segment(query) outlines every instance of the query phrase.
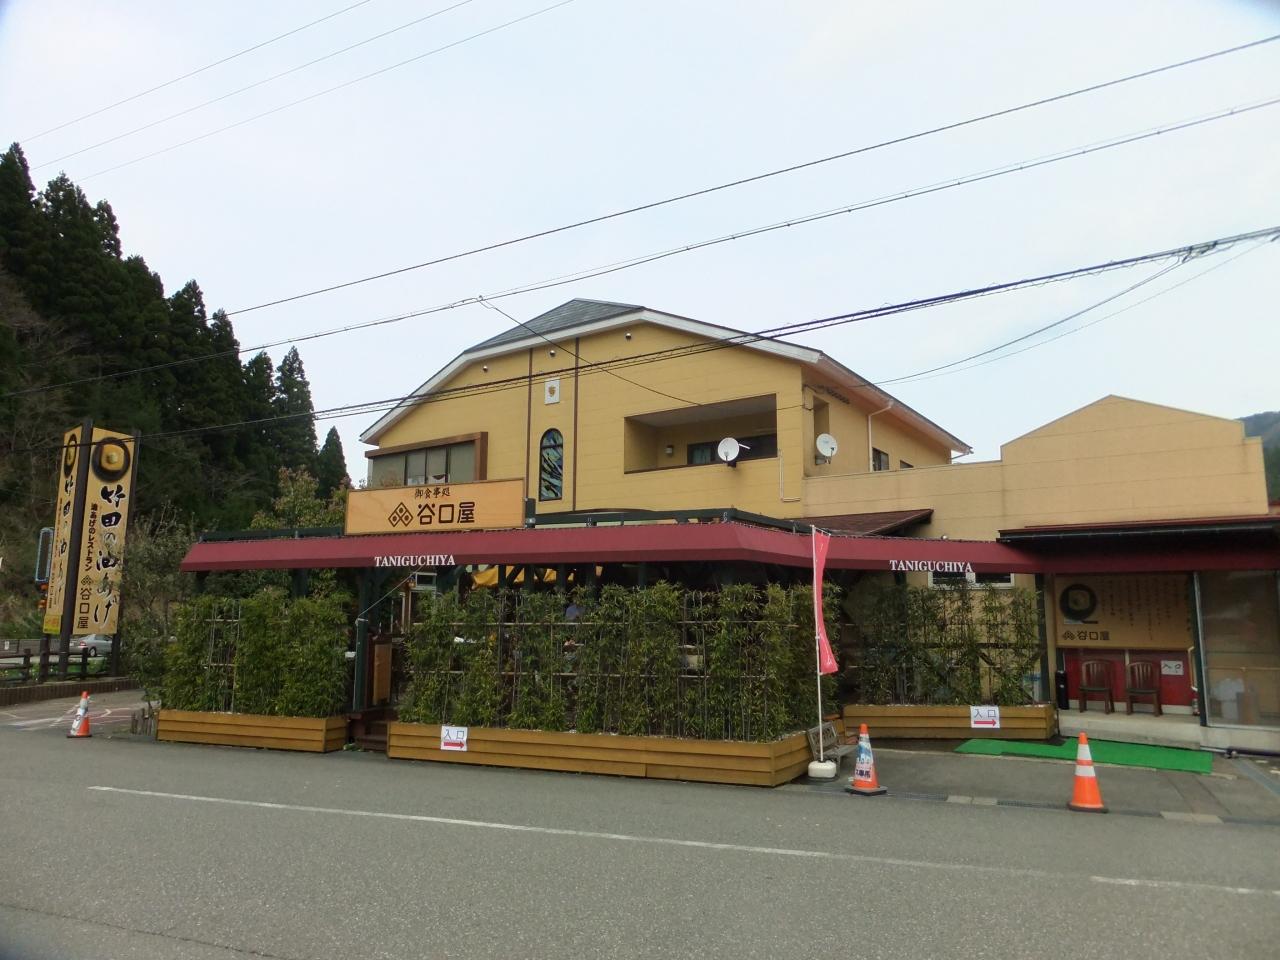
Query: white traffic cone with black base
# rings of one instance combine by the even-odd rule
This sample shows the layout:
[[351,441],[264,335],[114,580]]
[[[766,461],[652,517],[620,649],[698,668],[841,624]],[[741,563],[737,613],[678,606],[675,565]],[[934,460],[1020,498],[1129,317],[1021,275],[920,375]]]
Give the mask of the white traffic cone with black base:
[[868,796],[881,795],[887,793],[886,788],[879,786],[867,725],[863,723],[860,728],[855,758],[854,772],[846,791],[857,795]]
[[67,738],[91,738],[90,723],[88,713],[90,697],[88,691],[83,691],[82,696],[70,729],[67,734]]

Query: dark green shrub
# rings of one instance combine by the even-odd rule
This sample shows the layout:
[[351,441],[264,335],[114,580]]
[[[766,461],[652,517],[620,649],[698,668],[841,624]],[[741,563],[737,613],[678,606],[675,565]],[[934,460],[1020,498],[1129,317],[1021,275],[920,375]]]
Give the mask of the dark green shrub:
[[287,604],[283,623],[287,661],[279,694],[271,712],[284,716],[327,717],[341,712],[346,695],[345,638],[345,618],[340,597],[329,594],[294,599]]
[[340,713],[346,696],[345,618],[340,597],[331,594],[290,600],[277,588],[267,588],[243,601],[202,595],[180,606],[176,618],[176,640],[166,649],[162,693],[164,706],[175,709],[318,717]]

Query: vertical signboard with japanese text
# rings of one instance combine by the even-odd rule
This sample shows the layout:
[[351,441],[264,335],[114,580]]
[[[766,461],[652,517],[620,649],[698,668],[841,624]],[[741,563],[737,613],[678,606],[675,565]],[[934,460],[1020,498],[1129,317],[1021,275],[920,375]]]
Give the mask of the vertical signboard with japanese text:
[[92,446],[89,450],[89,472],[83,511],[81,542],[75,577],[77,596],[72,635],[116,634],[123,572],[123,555],[131,501],[136,450],[133,438],[126,434],[95,428],[92,433]]
[[72,549],[73,508],[76,498],[76,486],[80,454],[82,427],[66,431],[57,476],[57,496],[47,602],[42,628],[44,633],[57,634],[60,630],[69,562],[75,562],[70,556]]

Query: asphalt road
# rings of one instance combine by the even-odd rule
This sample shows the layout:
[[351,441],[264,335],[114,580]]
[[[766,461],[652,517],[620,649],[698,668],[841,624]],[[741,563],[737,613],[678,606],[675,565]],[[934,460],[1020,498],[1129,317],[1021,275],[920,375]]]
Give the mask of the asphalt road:
[[0,729],[0,938],[14,958],[435,958],[595,957],[874,958],[1273,958],[1280,938],[1280,828],[846,796],[831,793],[637,781],[392,761],[371,754],[304,755],[116,739],[66,740],[58,732]]

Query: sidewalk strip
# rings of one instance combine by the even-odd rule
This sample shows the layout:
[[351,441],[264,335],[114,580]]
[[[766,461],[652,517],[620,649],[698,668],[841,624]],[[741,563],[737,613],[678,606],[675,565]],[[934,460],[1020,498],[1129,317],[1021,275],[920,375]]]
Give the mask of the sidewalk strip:
[[1233,762],[1235,766],[1251,779],[1258,783],[1274,794],[1280,795],[1280,784],[1264,775],[1258,770],[1254,764],[1244,757],[1236,757]]
[[[941,862],[822,851],[749,845],[603,832],[411,814],[341,808],[334,808],[183,794],[95,785],[86,789],[103,793],[300,813],[357,817],[575,838],[637,843],[718,851],[794,857],[963,873],[977,873],[1049,880],[1078,881],[1081,876],[1038,869]],[[1130,886],[1280,897],[1280,890],[1229,886],[1197,882],[1087,876],[1089,881]]]
[[1184,822],[1206,824],[1223,824],[1222,818],[1216,815],[1199,813],[1168,811],[1162,811],[1160,815],[1165,819]]

